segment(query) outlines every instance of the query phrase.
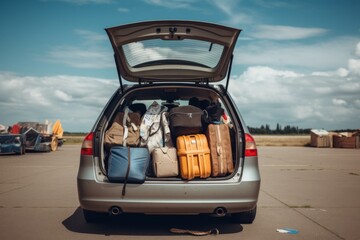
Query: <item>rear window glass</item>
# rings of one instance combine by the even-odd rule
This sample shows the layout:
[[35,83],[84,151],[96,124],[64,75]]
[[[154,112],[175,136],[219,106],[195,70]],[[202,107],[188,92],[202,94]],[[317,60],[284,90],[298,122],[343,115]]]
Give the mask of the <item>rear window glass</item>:
[[130,43],[122,46],[127,62],[132,67],[142,67],[145,65],[156,65],[159,61],[162,64],[171,64],[194,65],[211,68],[216,67],[221,57],[224,47],[221,45],[205,41],[192,39],[176,40],[172,40],[150,39],[152,40],[147,40]]

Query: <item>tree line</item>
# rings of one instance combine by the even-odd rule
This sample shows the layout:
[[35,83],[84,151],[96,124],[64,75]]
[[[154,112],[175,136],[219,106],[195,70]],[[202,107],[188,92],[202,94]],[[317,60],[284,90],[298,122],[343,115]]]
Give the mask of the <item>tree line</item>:
[[304,129],[297,126],[285,125],[287,126],[282,127],[278,122],[275,129],[271,129],[269,124],[262,125],[259,127],[252,127],[248,126],[248,128],[251,134],[262,134],[266,135],[287,134],[309,134],[311,129],[309,128]]

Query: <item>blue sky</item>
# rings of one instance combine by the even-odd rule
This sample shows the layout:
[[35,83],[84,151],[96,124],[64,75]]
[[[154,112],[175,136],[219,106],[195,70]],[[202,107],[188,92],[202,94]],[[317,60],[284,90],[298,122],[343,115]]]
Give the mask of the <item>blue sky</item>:
[[285,0],[268,1],[264,0],[135,0],[131,1],[115,0],[1,0],[0,8],[0,123],[4,125],[11,125],[19,121],[39,121],[60,119],[66,131],[89,131],[107,101],[118,85],[117,74],[113,59],[113,53],[104,28],[146,20],[177,19],[206,21],[243,29],[236,46],[230,88],[247,125],[257,127],[263,124],[270,124],[270,128],[275,128],[276,124],[297,126],[305,128],[343,129],[360,127],[360,1],[310,0],[299,1]]

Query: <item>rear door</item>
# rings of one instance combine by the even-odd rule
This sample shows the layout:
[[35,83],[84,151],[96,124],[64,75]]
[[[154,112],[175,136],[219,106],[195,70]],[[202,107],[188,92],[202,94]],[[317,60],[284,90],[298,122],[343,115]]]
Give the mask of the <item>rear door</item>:
[[119,73],[123,79],[133,82],[147,81],[145,82],[185,82],[183,81],[194,82],[203,81],[212,82],[221,81],[226,76],[233,51],[239,34],[241,30],[224,26],[209,23],[189,21],[150,21],[120,26],[106,29],[108,35],[115,53],[115,58]]

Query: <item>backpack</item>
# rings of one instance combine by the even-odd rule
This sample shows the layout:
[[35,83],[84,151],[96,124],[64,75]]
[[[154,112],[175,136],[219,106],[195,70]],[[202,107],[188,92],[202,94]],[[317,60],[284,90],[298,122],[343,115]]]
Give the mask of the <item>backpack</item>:
[[140,146],[146,146],[151,154],[155,148],[160,148],[164,146],[173,147],[168,120],[167,107],[163,107],[159,105],[155,100],[149,107],[142,119],[140,127],[140,136],[141,140],[140,142]]

